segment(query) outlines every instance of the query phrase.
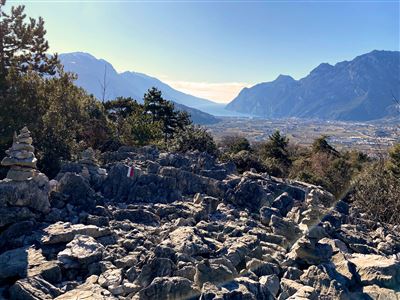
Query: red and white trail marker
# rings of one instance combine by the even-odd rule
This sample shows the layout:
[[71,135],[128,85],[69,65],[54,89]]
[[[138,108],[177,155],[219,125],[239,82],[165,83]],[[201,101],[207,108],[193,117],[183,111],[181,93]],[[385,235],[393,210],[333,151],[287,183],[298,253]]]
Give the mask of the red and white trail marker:
[[133,167],[128,167],[127,177],[134,177],[135,175],[135,168]]

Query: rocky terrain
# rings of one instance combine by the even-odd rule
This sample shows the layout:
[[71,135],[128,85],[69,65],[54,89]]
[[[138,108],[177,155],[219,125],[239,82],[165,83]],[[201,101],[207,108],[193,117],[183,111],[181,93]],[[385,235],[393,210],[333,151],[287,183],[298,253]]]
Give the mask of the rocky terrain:
[[43,174],[34,171],[32,177],[21,181],[6,179],[0,182],[0,299],[11,299],[216,299],[395,299],[400,297],[400,228],[371,222],[344,200],[336,201],[333,196],[319,187],[300,182],[290,181],[250,172],[238,175],[234,165],[220,163],[205,153],[194,152],[183,154],[163,152],[151,147],[137,148],[122,147],[117,151],[102,154],[97,162],[93,149],[86,150],[79,161],[65,163],[57,177],[51,181]]

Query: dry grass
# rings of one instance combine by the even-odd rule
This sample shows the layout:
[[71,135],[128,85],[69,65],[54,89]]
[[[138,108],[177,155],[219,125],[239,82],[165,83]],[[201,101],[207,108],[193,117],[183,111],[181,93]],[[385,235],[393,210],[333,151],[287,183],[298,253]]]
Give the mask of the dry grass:
[[353,200],[355,205],[362,211],[368,214],[371,220],[398,225],[400,224],[400,179],[395,177],[392,173],[385,168],[383,160],[366,169],[360,177],[356,181],[354,187]]

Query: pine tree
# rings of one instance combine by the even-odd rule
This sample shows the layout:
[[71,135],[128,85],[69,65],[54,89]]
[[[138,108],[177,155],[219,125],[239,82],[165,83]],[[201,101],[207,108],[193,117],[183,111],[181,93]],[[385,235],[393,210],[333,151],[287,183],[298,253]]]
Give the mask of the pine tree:
[[55,73],[59,64],[57,55],[49,56],[45,53],[49,50],[49,45],[45,38],[46,31],[44,28],[44,22],[42,18],[35,19],[31,18],[27,19],[24,10],[24,6],[11,7],[8,13],[5,9],[6,0],[0,0],[0,112],[0,157],[3,155],[4,149],[9,146],[13,132],[28,124],[33,131],[32,124],[38,126],[47,106],[44,100],[37,97],[37,87],[45,75],[51,75]]
[[160,122],[162,128],[165,144],[169,139],[173,138],[174,133],[179,129],[183,129],[188,126],[192,124],[189,114],[186,112],[181,112],[176,110],[173,102],[166,100],[162,97],[162,93],[157,88],[153,87],[145,94],[144,99],[144,110],[146,114],[150,115],[153,123]]
[[286,149],[286,148],[288,144],[288,139],[286,136],[282,135],[281,134],[279,130],[276,130],[273,134],[269,136],[269,140],[271,141],[272,146],[282,149]]
[[329,144],[327,140],[328,138],[329,137],[324,135],[314,140],[312,147],[313,152],[316,153],[320,152],[335,155],[333,156],[338,156],[340,155],[338,151]]
[[48,42],[45,38],[46,31],[44,28],[44,21],[40,16],[37,20],[32,18],[26,21],[26,16],[24,12],[24,6],[11,7],[10,13],[6,13],[4,9],[7,0],[0,0],[0,79],[0,92],[4,92],[8,86],[6,78],[11,68],[14,69],[19,73],[25,73],[30,70],[42,76],[55,74],[56,68],[59,63],[57,55],[49,56],[46,53],[49,48]]
[[178,126],[178,120],[174,105],[172,102],[167,101],[163,100],[165,101],[161,102],[159,119],[162,123],[163,132],[164,136],[164,140],[165,144],[168,140],[168,139],[173,137],[173,135],[176,130]]
[[269,136],[269,139],[264,145],[262,153],[267,158],[273,158],[285,164],[289,164],[289,160],[287,150],[288,143],[288,139],[286,136],[282,135],[278,129],[274,133]]
[[288,174],[291,161],[287,150],[288,144],[288,138],[281,134],[279,130],[276,130],[271,136],[270,134],[268,141],[263,144],[260,150],[261,156],[264,160],[264,164],[266,165],[268,170],[272,175],[277,176],[284,176]]
[[190,118],[190,114],[188,112],[184,111],[180,111],[178,112],[177,113],[177,122],[178,128],[182,130],[186,128],[188,126],[192,125],[192,122]]
[[144,103],[145,113],[150,114],[152,118],[153,123],[159,120],[161,114],[163,102],[166,101],[161,97],[162,93],[157,88],[153,87],[144,95]]

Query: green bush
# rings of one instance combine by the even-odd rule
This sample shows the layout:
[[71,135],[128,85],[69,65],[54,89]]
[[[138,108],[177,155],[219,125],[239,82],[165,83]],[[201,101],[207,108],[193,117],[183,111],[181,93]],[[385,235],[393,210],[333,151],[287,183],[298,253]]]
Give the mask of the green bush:
[[235,154],[241,151],[252,151],[249,141],[244,137],[238,136],[224,136],[218,146],[223,149],[223,151],[231,154]]
[[258,172],[263,172],[267,171],[263,164],[259,161],[255,154],[247,150],[243,150],[229,156],[224,160],[229,160],[235,163],[236,166],[239,173],[242,173],[251,169],[255,169]]
[[329,145],[325,137],[322,137],[315,140],[312,146],[308,149],[302,148],[297,149],[290,158],[292,163],[288,177],[321,186],[339,198],[350,189],[351,181],[362,169],[368,162],[366,155],[357,151],[341,152],[337,151],[333,146]]
[[262,161],[262,163],[268,174],[277,177],[286,177],[286,176],[288,172],[288,167],[286,163],[279,159],[274,157],[268,157]]
[[285,176],[289,173],[290,167],[292,163],[288,153],[288,148],[289,140],[286,136],[281,134],[277,129],[273,134],[269,136],[269,139],[265,142],[258,145],[257,152],[266,168],[269,173],[274,176]]
[[215,142],[211,134],[206,131],[208,130],[197,126],[191,125],[183,129],[182,129],[176,133],[174,138],[171,142],[170,148],[175,151],[182,152],[197,150],[201,152],[206,152],[212,155],[217,155],[217,147]]

